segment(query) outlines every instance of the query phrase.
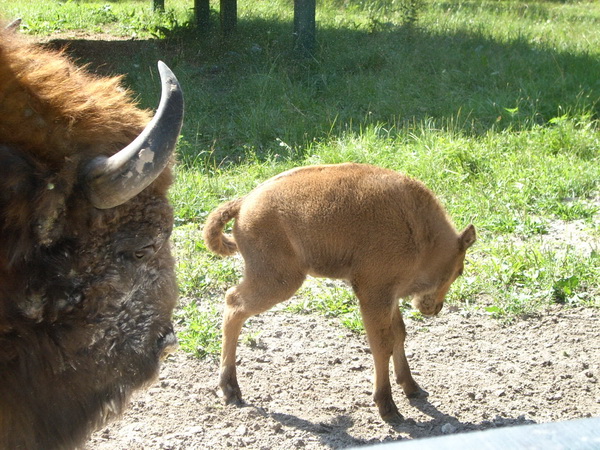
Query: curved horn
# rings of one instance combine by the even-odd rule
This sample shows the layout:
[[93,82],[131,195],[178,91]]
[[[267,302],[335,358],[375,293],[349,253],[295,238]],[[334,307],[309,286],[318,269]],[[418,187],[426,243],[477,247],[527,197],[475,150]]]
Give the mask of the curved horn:
[[159,60],[158,65],[162,86],[161,98],[158,109],[153,118],[138,137],[131,143],[117,153],[109,157],[98,157],[89,162],[83,170],[83,186],[89,200],[96,208],[103,209],[112,208],[124,203],[138,194],[155,180],[166,167],[175,148],[182,124],[183,118],[183,95],[179,84],[174,74],[163,62]]

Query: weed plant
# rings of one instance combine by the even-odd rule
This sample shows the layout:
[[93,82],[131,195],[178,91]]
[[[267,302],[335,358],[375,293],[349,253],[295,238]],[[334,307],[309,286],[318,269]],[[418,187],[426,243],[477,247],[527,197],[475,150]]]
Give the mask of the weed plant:
[[[267,3],[239,1],[239,27],[232,36],[222,37],[215,19],[210,30],[194,29],[190,0],[167,0],[165,14],[152,13],[150,0],[38,2],[0,0],[0,9],[7,17],[22,16],[27,34],[44,34],[77,29],[136,37],[134,54],[111,62],[148,108],[157,105],[155,63],[158,58],[168,63],[179,77],[186,94],[186,119],[178,149],[180,162],[171,196],[176,216],[175,243],[182,299],[188,299],[177,317],[186,331],[180,334],[185,349],[200,354],[218,351],[218,308],[226,288],[237,282],[243,270],[240,258],[221,259],[207,253],[199,233],[207,214],[222,201],[243,195],[267,178],[294,166],[352,161],[372,163],[408,173],[424,181],[438,195],[459,228],[474,222],[480,239],[469,253],[465,275],[451,288],[448,303],[509,321],[526,314],[540,314],[550,305],[600,308],[600,187],[600,135],[598,127],[600,91],[600,4],[594,1],[432,0],[413,2],[370,0],[322,0],[317,9],[318,47],[313,58],[297,59],[292,51],[293,4],[288,0],[274,0]],[[345,285],[324,280],[311,280],[298,294],[289,309],[299,312],[327,314],[354,330],[361,329],[356,303]],[[577,235],[573,240],[557,232],[565,224],[576,225]],[[421,321],[419,315],[409,311],[407,315]]]

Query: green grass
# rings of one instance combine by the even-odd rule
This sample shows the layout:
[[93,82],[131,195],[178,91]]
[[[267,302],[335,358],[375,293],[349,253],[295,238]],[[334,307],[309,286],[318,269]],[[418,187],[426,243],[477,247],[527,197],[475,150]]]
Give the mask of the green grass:
[[54,33],[85,30],[86,34],[104,32],[118,36],[135,37],[164,37],[167,32],[188,22],[192,15],[192,5],[187,2],[178,1],[174,2],[167,1],[168,7],[164,13],[153,12],[151,0],[87,0],[83,1],[73,0],[26,1],[0,0],[0,10],[5,18],[11,20],[18,17],[25,19],[20,31],[31,34],[49,34]]
[[179,345],[183,350],[200,358],[217,355],[220,351],[220,313],[214,306],[206,309],[194,301],[179,308],[175,313],[175,321],[185,327],[185,331],[178,333]]
[[[113,67],[139,95],[142,106],[154,108],[157,101],[155,61],[163,58],[179,77],[186,95],[186,117],[179,149],[177,180],[171,192],[176,215],[175,243],[181,296],[193,300],[177,314],[186,331],[180,334],[185,350],[199,354],[218,352],[218,306],[226,289],[241,277],[242,263],[239,258],[220,259],[206,251],[199,232],[206,215],[221,202],[246,193],[263,180],[294,166],[349,161],[372,163],[402,171],[421,179],[440,197],[459,228],[474,222],[479,240],[469,253],[465,275],[451,288],[448,303],[506,320],[541,312],[550,304],[600,308],[599,243],[600,235],[600,126],[600,3],[592,1],[456,1],[428,0],[410,24],[400,0],[325,0],[317,5],[318,47],[313,58],[297,59],[291,50],[293,1],[239,2],[239,27],[232,36],[223,37],[216,26],[200,32],[189,25],[192,0],[166,0],[167,13],[152,13],[150,1],[48,1],[43,4],[21,0],[0,0],[0,9],[6,17],[24,17],[25,31],[33,35],[84,28],[89,32],[139,37],[122,56],[116,46]],[[353,297],[344,285],[315,279],[301,290],[288,309],[302,313],[322,313],[357,331],[362,329]],[[578,246],[554,232],[556,223],[576,221],[587,246]],[[420,321],[419,315],[408,311],[407,316]]]

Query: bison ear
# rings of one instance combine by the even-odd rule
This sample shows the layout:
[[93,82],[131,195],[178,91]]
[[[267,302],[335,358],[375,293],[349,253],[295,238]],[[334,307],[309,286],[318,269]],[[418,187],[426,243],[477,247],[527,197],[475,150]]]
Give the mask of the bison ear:
[[32,231],[29,224],[32,215],[31,208],[35,193],[36,184],[34,176],[34,168],[25,158],[5,146],[0,145],[0,239],[2,245],[0,249],[0,260],[5,264],[9,264],[15,260],[23,257],[33,245]]
[[77,161],[68,162],[58,174],[52,174],[24,155],[6,146],[0,145],[0,243],[0,262],[11,265],[17,260],[29,257],[33,249],[50,244],[60,231],[59,220],[65,207],[65,200],[76,178]]
[[461,251],[466,251],[476,240],[476,231],[474,226],[471,224],[464,229],[459,238],[459,244]]

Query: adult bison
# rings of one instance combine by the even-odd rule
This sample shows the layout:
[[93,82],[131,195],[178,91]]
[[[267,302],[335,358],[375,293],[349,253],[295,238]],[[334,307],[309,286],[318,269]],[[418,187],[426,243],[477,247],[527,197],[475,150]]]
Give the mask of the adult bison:
[[165,65],[159,62],[163,96],[154,118],[137,107],[130,94],[119,85],[119,78],[98,78],[75,66],[61,53],[41,49],[5,31],[0,31],[0,449],[70,448],[81,444],[92,431],[122,411],[131,392],[156,377],[161,356],[176,344],[171,321],[177,290],[169,240],[173,219],[166,193],[172,180],[170,162],[183,118],[183,98],[177,79]]

